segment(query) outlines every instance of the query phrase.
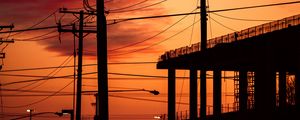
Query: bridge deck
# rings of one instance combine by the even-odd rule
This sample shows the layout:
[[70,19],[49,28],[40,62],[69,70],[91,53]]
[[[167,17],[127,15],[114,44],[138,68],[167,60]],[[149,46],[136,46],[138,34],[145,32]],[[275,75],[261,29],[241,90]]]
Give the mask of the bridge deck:
[[244,69],[251,70],[266,64],[266,63],[273,67],[271,68],[278,69],[293,70],[299,68],[300,52],[300,25],[295,26],[291,26],[285,29],[280,30],[271,32],[242,40],[236,41],[230,43],[226,43],[218,44],[215,46],[204,51],[199,51],[164,60],[158,62],[157,67],[159,69],[166,69],[170,68],[181,69],[189,69],[192,67],[198,69],[206,68],[207,70],[215,68],[220,68],[224,70],[237,70]]

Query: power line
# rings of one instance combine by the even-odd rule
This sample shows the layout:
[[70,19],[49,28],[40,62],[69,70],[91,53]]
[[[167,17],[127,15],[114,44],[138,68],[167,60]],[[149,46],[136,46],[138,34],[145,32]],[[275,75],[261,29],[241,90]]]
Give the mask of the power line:
[[254,6],[242,7],[235,8],[223,9],[217,10],[207,11],[210,12],[221,12],[232,11],[239,10],[250,9],[257,8],[266,7],[279,6],[283,5],[296,4],[300,3],[300,1],[295,1],[293,2],[289,2],[277,3],[273,4],[259,5]]
[[[149,99],[141,98],[129,97],[125,96],[113,95],[108,95],[111,97],[123,98],[128,99],[139,100],[143,101],[156,102],[164,103],[168,103],[168,101],[159,100]],[[189,105],[188,103],[178,102],[176,102],[176,104],[180,104]]]
[[273,20],[269,20],[255,19],[251,19],[237,18],[232,17],[221,15],[216,13],[212,13],[212,14],[225,18],[234,20],[247,21],[275,21]]
[[[186,15],[180,19],[165,29],[154,35],[148,38],[147,38],[144,40],[130,44],[117,48],[109,50],[111,52],[126,48],[139,44],[145,42],[154,38],[167,31],[179,23],[187,17],[189,15]],[[197,9],[195,9],[191,12],[193,12]]]
[[[34,28],[22,29],[18,30],[6,31],[0,32],[0,34],[7,33],[23,32],[28,31],[33,31],[40,30],[51,29],[59,27],[57,26],[48,26],[44,27],[40,27]],[[73,26],[71,25],[62,25],[62,27]]]
[[123,53],[117,54],[113,54],[109,56],[117,56],[129,54],[134,53],[136,52],[145,50],[157,45],[158,45],[174,37],[183,32],[191,27],[195,24],[199,22],[201,20],[197,20],[196,22],[180,31],[167,38],[163,40],[158,42],[146,47],[139,49],[138,49],[131,51]]
[[[26,29],[31,29],[37,26],[42,23],[55,14],[57,14],[55,13],[59,11],[57,10],[56,10],[49,15],[37,23],[33,25]],[[20,31],[20,32],[12,35],[10,36],[14,36],[22,33],[23,32],[25,31]]]
[[[170,14],[166,15],[150,16],[140,17],[132,18],[114,19],[106,20],[114,22],[110,24],[116,24],[116,23],[128,21],[133,20],[149,19],[158,18],[171,17],[187,15],[196,14],[200,14],[200,12],[191,12],[193,13],[188,13]],[[276,6],[283,5],[296,4],[300,3],[300,1],[296,1],[294,2],[288,2],[272,4],[263,5],[251,6],[246,7],[232,8],[227,9],[213,10],[207,12],[209,13],[222,12],[238,10],[246,9],[250,9],[264,7]],[[57,28],[57,26],[45,26],[47,27],[32,28],[17,30],[10,31],[6,31],[0,32],[0,34],[7,33],[21,32],[28,31],[41,30],[46,29]],[[64,25],[61,27],[71,26],[73,25]]]
[[[72,56],[67,57],[67,59],[62,62],[64,63],[61,63],[59,67],[50,72],[46,77],[47,78],[53,77],[59,72],[62,70],[61,66],[65,64],[67,64],[73,59],[69,59],[74,55],[70,55]],[[35,86],[31,88],[26,90],[32,90],[46,83],[48,81],[42,81],[41,83],[36,86]],[[35,84],[36,83],[40,82],[38,81],[36,81],[32,83],[27,85],[20,88],[17,89],[21,89],[20,90]]]
[[[44,37],[53,33],[57,31],[58,30],[54,30],[52,31],[51,31],[47,33],[37,36],[29,38],[21,39],[15,39],[13,40],[20,41],[33,41],[31,40],[35,39],[39,38]],[[57,36],[58,36],[58,35],[57,34]],[[35,40],[35,41],[36,41],[37,40]]]
[[[212,27],[212,23],[210,18],[211,14],[212,13],[208,13],[209,21],[208,19],[210,30],[210,35],[211,39],[213,36]],[[209,0],[207,0],[208,7],[207,11],[208,10],[209,12],[210,8]]]
[[89,0],[83,0],[83,6],[86,11],[92,12],[96,12],[96,9],[91,6],[90,7]]
[[[55,77],[43,78],[30,80],[18,81],[6,83],[1,84],[0,86],[5,86],[15,84],[25,83],[39,81],[48,80],[52,79],[65,78],[72,77],[75,75],[67,75],[63,76],[59,76]],[[88,75],[97,74],[97,72],[91,72],[87,73],[83,73],[82,75]]]
[[[56,91],[46,91],[32,90],[27,90],[13,89],[2,89],[3,91],[14,92],[23,92],[36,93],[52,93]],[[70,92],[59,92],[62,93],[72,93]]]
[[29,39],[31,38],[25,39],[13,39],[16,41],[26,42],[33,41],[40,41],[50,39],[57,37],[59,37],[59,35],[52,35],[54,36],[44,37],[46,38],[34,39]]
[[[7,72],[13,72],[24,71],[39,70],[51,69],[55,69],[59,67],[60,66],[54,66],[52,67],[43,67],[31,68],[17,69],[5,70],[1,70],[0,73]],[[156,64],[157,62],[146,61],[144,62],[119,62],[107,63],[110,65],[130,65],[145,64]],[[90,66],[97,66],[97,64],[84,64],[83,66],[87,67]],[[72,65],[68,65],[70,66],[61,66],[61,68],[71,68],[75,67]]]
[[[169,77],[165,76],[160,76],[150,75],[134,74],[117,73],[108,73],[113,75],[128,76],[138,76],[136,77],[130,77],[126,78],[120,77],[112,77],[108,79],[112,80],[116,80],[120,79],[129,80],[133,80],[150,79],[165,79]],[[12,74],[0,74],[0,75],[5,76],[22,77],[40,78],[45,78],[46,81],[47,77],[46,79],[47,76],[30,75],[26,75]],[[98,79],[95,77],[83,77],[83,79]],[[65,79],[70,79],[74,77],[68,76],[66,77],[61,77]],[[175,78],[182,79],[189,78],[187,77],[177,77]],[[233,78],[231,77],[224,77],[227,78]],[[208,78],[210,78],[209,76]]]
[[226,28],[235,32],[238,31],[225,25],[220,22],[219,22],[211,17],[209,15],[209,18],[218,24]]
[[145,6],[133,9],[126,10],[120,11],[119,10],[113,11],[109,11],[109,13],[121,13],[135,11],[143,9],[157,5],[161,4],[162,3],[168,1],[166,0],[162,0],[162,1],[155,3]]
[[[200,12],[193,12],[191,13],[185,13],[173,14],[165,15],[151,16],[139,17],[133,18],[115,19],[107,20],[109,21],[113,21],[112,25],[113,24],[115,24],[121,22],[133,20],[148,19],[159,18],[170,17],[186,15],[196,14],[200,14]],[[288,2],[272,4],[263,5],[251,6],[246,7],[232,8],[227,9],[213,10],[207,12],[209,13],[221,12],[230,11],[246,9],[250,9],[264,7],[277,6],[281,5],[296,4],[300,3],[300,1],[296,1],[292,2]],[[45,29],[57,28],[57,26],[49,26],[45,27],[35,28],[30,28],[21,30],[17,30],[9,31],[0,32],[0,34],[3,33],[23,32],[26,31],[40,30]],[[67,26],[73,26],[71,25],[65,25],[62,27]]]
[[[110,24],[114,24],[122,22],[134,20],[151,19],[158,18],[173,17],[187,15],[196,14],[200,14],[200,12],[193,12],[191,13],[185,13],[173,14],[163,15],[151,16],[139,17],[131,18],[115,19],[111,19],[107,21],[111,21],[114,22]],[[220,12],[233,11],[238,10],[249,9],[265,7],[278,6],[283,5],[296,4],[300,3],[300,1],[297,1],[293,2],[288,2],[272,4],[262,5],[251,6],[245,7],[232,8],[226,9],[215,10],[207,11],[207,13],[213,13]]]
[[23,105],[13,106],[3,106],[6,108],[21,108],[29,106],[36,104],[37,104],[46,100],[52,97],[53,96],[54,96],[59,93],[71,84],[73,83],[73,79],[71,82],[66,85],[62,88],[50,95],[44,98],[31,103]]
[[[52,77],[46,78],[42,76],[35,76],[36,77],[42,77],[44,78],[29,80],[18,81],[6,83],[1,84],[0,86],[5,86],[15,84],[25,83],[39,81],[54,79],[63,78],[69,78],[74,76],[72,75],[64,75],[66,76],[62,76]],[[136,74],[120,73],[110,72],[107,74],[113,75],[126,76],[137,77],[141,77],[141,79],[144,78],[169,78],[166,76],[152,75]],[[88,75],[97,74],[97,72],[90,72],[86,73],[81,74],[83,75]],[[84,78],[87,79],[97,79],[96,77],[94,78]],[[0,74],[1,75],[13,75],[11,74]],[[175,77],[178,78],[189,78],[187,77]],[[231,77],[224,77],[227,78],[233,78]],[[30,76],[33,77],[34,77],[34,76]],[[118,78],[121,79],[123,78]],[[136,78],[131,78],[134,79]]]
[[126,9],[137,6],[138,5],[145,3],[150,0],[145,0],[140,2],[139,2],[125,7],[113,9],[107,10],[110,11],[117,11]]

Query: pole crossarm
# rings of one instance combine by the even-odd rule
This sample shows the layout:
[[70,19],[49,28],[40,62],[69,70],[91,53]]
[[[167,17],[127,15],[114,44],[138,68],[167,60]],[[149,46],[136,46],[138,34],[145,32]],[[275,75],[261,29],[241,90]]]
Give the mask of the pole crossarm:
[[[71,29],[63,29],[61,24],[59,21],[57,28],[58,28],[58,32],[71,32],[75,34],[76,33],[82,32],[85,33],[97,33],[97,30],[77,30],[74,25],[73,23],[73,28]],[[80,14],[82,13],[84,15],[96,15],[94,14],[81,11],[80,12],[74,11],[68,11],[67,8],[60,8],[60,11],[58,12],[63,13],[76,14]],[[76,16],[79,20],[80,18]]]
[[1,59],[5,58],[5,53],[0,53],[0,59]]
[[14,40],[12,39],[6,39],[0,38],[0,43],[14,43]]
[[[64,13],[75,14],[80,14],[80,11],[68,11],[68,9],[66,8],[60,8],[59,11],[60,13]],[[84,15],[98,15],[94,12],[83,12]]]
[[0,30],[4,29],[5,28],[13,29],[14,27],[14,25],[12,24],[10,25],[4,26],[0,26]]

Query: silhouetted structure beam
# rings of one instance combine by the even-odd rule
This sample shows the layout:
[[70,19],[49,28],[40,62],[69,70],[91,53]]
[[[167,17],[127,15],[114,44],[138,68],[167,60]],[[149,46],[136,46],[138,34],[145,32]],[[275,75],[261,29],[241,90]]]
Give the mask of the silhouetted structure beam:
[[286,103],[287,97],[286,82],[286,71],[280,71],[279,74],[279,106],[281,110],[282,110],[286,109],[287,101]]
[[200,72],[200,118],[203,120],[207,119],[206,118],[206,113],[208,112],[206,112],[207,96],[206,81],[206,70],[203,70],[203,68]]
[[255,97],[255,109],[257,113],[265,119],[270,119],[270,118],[273,112],[274,113],[276,105],[276,72],[266,68],[262,68],[260,69],[255,71],[255,93],[254,91]]
[[[284,29],[276,30],[256,36],[246,38],[242,40],[238,40],[231,43],[224,43],[215,45],[214,47],[203,50],[176,56],[177,53],[167,55],[168,58],[158,62],[156,67],[159,69],[171,69],[169,68],[188,70],[192,67],[201,71],[200,80],[200,102],[201,106],[200,111],[200,115],[201,119],[206,117],[206,71],[210,70],[214,70],[221,67],[223,71],[237,71],[246,70],[255,72],[254,79],[254,97],[255,101],[254,110],[247,111],[247,116],[254,116],[260,118],[261,115],[270,117],[272,113],[276,118],[278,111],[274,112],[276,105],[276,71],[286,70],[284,71],[294,72],[300,68],[300,46],[299,35],[300,25],[295,26],[290,26]],[[300,107],[300,74],[298,73],[296,80],[296,104]],[[222,36],[223,40],[226,40],[226,36]],[[286,112],[290,115],[295,113]],[[295,106],[286,106],[290,108]],[[248,115],[249,111],[251,115]]]
[[78,39],[79,37],[78,52],[78,71],[77,69],[78,74],[76,75],[78,75],[77,82],[77,88],[76,105],[76,120],[82,119],[81,118],[81,100],[82,84],[82,68],[83,60],[82,62],[83,58],[83,32],[84,16],[83,11],[80,11],[80,15],[79,20],[80,18],[79,29],[79,35]]
[[98,67],[97,65],[98,73],[98,90],[99,104],[98,109],[99,107],[99,111],[98,116],[99,114],[100,118],[99,120],[108,120],[109,118],[109,109],[108,84],[108,68],[107,63],[108,59],[107,54],[107,23],[105,13],[104,0],[96,0],[97,16],[97,61]]
[[221,93],[222,89],[221,91],[222,86],[221,75],[221,70],[219,69],[215,69],[213,72],[213,115],[217,118],[219,118],[221,114],[222,101],[221,97],[222,98],[221,94],[223,93]]
[[176,111],[176,95],[175,97],[176,91],[176,80],[175,82],[176,78],[175,80],[176,76],[176,72],[175,69],[170,68],[169,70],[168,68],[168,120],[175,120],[176,116],[175,112],[176,113],[175,109]]
[[[201,34],[200,32],[201,38],[201,51],[205,51],[207,48],[207,15],[206,0],[201,0],[200,3],[200,13],[201,23],[200,28]],[[200,81],[201,81],[200,86],[200,104],[201,104],[200,109],[200,115],[201,119],[206,119],[206,102],[207,98],[206,93],[207,90],[206,85],[206,69],[201,68],[203,69],[201,69],[200,78],[201,78]]]
[[196,120],[197,118],[197,113],[198,115],[197,108],[197,69],[192,69],[194,68],[190,69],[190,119],[192,120]]
[[295,97],[296,101],[295,99],[296,105],[296,109],[299,110],[300,110],[300,72],[298,69],[295,73]]
[[248,94],[247,90],[248,86],[247,71],[245,70],[240,70],[239,73],[239,111],[244,113],[245,112],[247,111],[247,106]]

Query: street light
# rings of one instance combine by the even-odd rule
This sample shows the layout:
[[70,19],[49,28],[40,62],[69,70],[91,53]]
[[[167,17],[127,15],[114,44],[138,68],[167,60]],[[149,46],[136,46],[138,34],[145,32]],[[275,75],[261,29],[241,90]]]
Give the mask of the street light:
[[161,119],[161,116],[154,116],[154,119]]
[[[133,89],[129,90],[110,90],[107,92],[136,92],[141,91],[148,92],[154,95],[158,95],[160,94],[159,91],[155,90],[138,89]],[[98,106],[99,102],[98,94],[97,92],[99,91],[82,91],[82,93],[96,92],[95,96],[96,98],[96,105],[95,103],[96,107],[96,111],[95,111],[96,113],[94,119],[94,120],[98,120],[99,119],[98,116],[100,115],[97,115],[99,108],[98,109],[99,104]]]
[[70,120],[74,120],[74,110],[72,109],[64,109],[60,112],[56,112],[55,114],[61,117],[61,116],[66,115],[70,114],[68,115],[70,115]]
[[35,110],[31,109],[27,109],[29,110],[25,110],[31,114],[28,116],[29,115],[23,116],[22,116],[15,118],[9,120],[17,120],[27,118],[29,117],[31,119],[29,120],[31,120],[33,116],[35,116],[47,114],[54,114],[60,116],[60,117],[64,115],[69,114],[71,115],[71,120],[74,120],[74,114],[73,116],[74,111],[73,109],[69,109],[63,110],[60,112],[44,112],[36,113],[32,114],[32,112]]
[[30,109],[25,110],[29,113],[29,116],[30,120],[32,120],[32,112],[35,110],[31,109]]

